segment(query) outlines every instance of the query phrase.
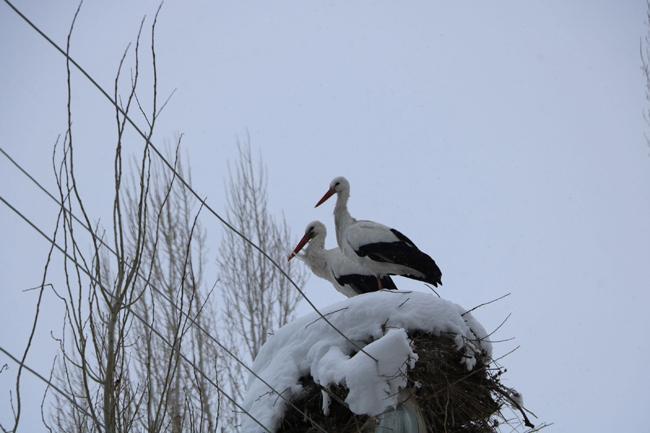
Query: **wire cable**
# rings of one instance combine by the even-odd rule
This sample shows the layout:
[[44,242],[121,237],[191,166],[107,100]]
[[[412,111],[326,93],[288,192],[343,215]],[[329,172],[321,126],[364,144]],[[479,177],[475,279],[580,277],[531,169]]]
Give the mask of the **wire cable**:
[[[179,307],[168,295],[154,285],[137,269],[136,276],[144,281],[174,308],[178,312],[182,314],[191,324],[204,333],[204,335],[222,349],[246,370],[255,377],[305,418],[311,422],[313,426],[322,432],[327,433],[325,429],[317,423],[307,414],[297,406],[281,392],[276,389],[239,358],[190,315]],[[0,153],[6,158],[21,172],[28,178],[42,191],[60,207],[63,211],[71,217],[87,231],[93,235],[93,232],[86,224],[66,207],[32,175],[0,146]],[[130,268],[130,265],[119,258],[118,253],[102,239],[98,237],[99,243],[109,251],[126,266]]]
[[[263,424],[247,410],[238,403],[220,386],[191,360],[172,343],[167,340],[159,331],[152,326],[134,310],[129,311],[146,327],[157,336],[174,351],[176,351],[180,357],[197,371],[212,385],[218,390],[232,403],[240,410],[247,415],[267,433],[273,433],[270,429]],[[60,246],[34,223],[4,198],[0,194],[0,201],[20,217],[24,221],[28,224],[68,259],[73,263],[95,284],[105,290],[108,295],[113,297],[110,291],[106,290],[101,282],[96,278],[92,274],[64,249]]]
[[[76,402],[72,397],[64,391],[59,388],[55,385],[48,379],[30,367],[1,346],[0,347],[0,351],[17,364],[22,367],[36,377],[46,384],[51,388],[61,395],[73,405],[81,412],[92,419],[94,417]],[[105,429],[105,427],[99,420],[95,420],[101,427]]]
[[304,292],[290,277],[287,273],[273,258],[254,242],[243,234],[210,206],[205,199],[196,192],[189,183],[175,168],[156,146],[151,142],[149,138],[96,80],[64,50],[57,44],[34,23],[15,6],[8,0],[4,0],[6,4],[32,28],[67,59],[71,63],[76,67],[81,74],[85,76],[120,113],[151,148],[164,164],[178,179],[182,184],[202,205],[205,209],[220,221],[224,225],[266,258],[287,280],[300,294],[310,306],[322,319],[355,348],[369,357],[377,363],[379,361],[367,352],[358,344],[348,337],[340,330],[324,315],[320,311]]

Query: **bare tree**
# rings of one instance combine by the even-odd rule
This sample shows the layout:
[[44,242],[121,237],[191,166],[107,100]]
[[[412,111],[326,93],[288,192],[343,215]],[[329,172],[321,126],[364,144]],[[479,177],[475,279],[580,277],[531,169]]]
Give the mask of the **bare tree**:
[[[650,124],[650,48],[650,0],[646,2],[646,24],[647,28],[645,37],[641,41],[640,53],[642,65],[641,68],[645,78],[645,95],[648,105],[644,112],[644,117],[649,126]],[[650,147],[650,137],[646,134],[646,142]]]
[[[62,142],[55,145],[52,161],[61,209],[55,226],[54,239],[62,243],[64,284],[54,289],[65,310],[61,329],[55,336],[60,352],[50,373],[61,394],[44,395],[41,407],[44,425],[51,432],[228,432],[237,430],[239,414],[235,409],[222,416],[220,386],[223,377],[236,402],[241,400],[246,379],[240,363],[233,360],[222,366],[215,340],[204,331],[215,327],[215,316],[204,276],[205,254],[205,232],[197,220],[201,208],[175,176],[189,175],[189,169],[178,160],[179,137],[173,171],[151,159],[151,141],[159,115],[166,104],[158,102],[155,39],[157,12],[152,24],[150,49],[152,78],[149,107],[138,97],[142,92],[140,52],[143,18],[133,50],[127,47],[117,69],[112,97],[116,103],[114,120],[116,130],[113,178],[112,214],[108,229],[103,229],[87,209],[76,169],[75,146],[78,141],[73,129],[71,59],[67,56],[67,129]],[[224,336],[232,352],[250,363],[271,333],[292,318],[299,298],[281,272],[233,233],[227,232],[220,247],[221,282],[223,289],[223,310]],[[281,264],[291,237],[285,221],[272,218],[267,205],[266,177],[262,164],[253,160],[248,142],[239,145],[240,157],[228,180],[228,218],[247,236]],[[136,109],[148,127],[144,135],[144,148],[130,172],[123,164],[127,124]],[[20,369],[17,375],[13,426],[2,430],[15,432],[20,418]],[[36,331],[40,303],[50,262],[48,255],[31,335]],[[284,270],[298,285],[303,283],[304,273],[287,264]],[[76,12],[68,35],[66,53],[70,51],[72,35],[81,4]],[[131,74],[125,79],[123,69],[131,62]],[[22,359],[26,357],[31,343],[31,336]]]
[[[208,385],[204,373],[209,372],[218,382],[219,378],[218,354],[215,346],[190,321],[209,328],[212,309],[203,289],[204,237],[185,190],[176,186],[171,175],[166,174],[161,165],[148,163],[147,177],[160,179],[141,188],[141,174],[126,195],[123,219],[128,226],[117,229],[117,239],[124,237],[124,256],[111,256],[103,244],[94,256],[100,258],[101,278],[82,263],[90,261],[79,255],[65,274],[81,273],[78,268],[90,273],[90,278],[59,295],[70,312],[76,307],[74,314],[67,314],[60,340],[61,360],[57,377],[60,384],[72,395],[81,396],[88,413],[77,411],[63,400],[55,400],[54,414],[49,425],[55,431],[82,431],[217,432],[219,400],[218,391]],[[64,227],[63,232],[76,242],[76,234],[70,235],[70,227]],[[183,362],[182,353],[194,361],[191,365]],[[135,216],[141,214],[148,220],[144,224]],[[125,289],[120,281],[130,281]],[[110,368],[114,369],[112,375],[106,375]],[[73,315],[82,319],[71,319]]]
[[[54,371],[55,381],[75,401],[74,405],[55,395],[51,401],[51,413],[42,417],[49,432],[216,432],[219,424],[220,395],[207,382],[219,382],[218,354],[214,345],[202,335],[192,322],[211,327],[212,309],[204,289],[205,235],[198,221],[198,211],[187,190],[175,182],[175,177],[160,163],[152,163],[149,144],[160,112],[157,101],[155,38],[156,15],[151,28],[151,52],[153,76],[151,108],[148,116],[138,96],[140,77],[139,52],[142,23],[134,49],[133,67],[126,95],[120,93],[121,74],[128,52],[121,59],[115,79],[114,97],[121,107],[115,109],[116,137],[114,164],[114,189],[110,235],[91,222],[76,178],[72,121],[70,68],[68,63],[68,127],[60,154],[55,147],[54,170],[63,211],[58,229],[63,240],[65,285],[63,290],[55,291],[65,308],[63,326],[57,337],[61,355]],[[127,116],[136,104],[148,126],[144,148],[132,172],[130,186],[124,183],[123,149]],[[85,239],[90,239],[91,251],[85,254],[81,246]],[[176,172],[186,171],[176,157]],[[74,19],[68,38],[69,51]],[[83,227],[90,235],[84,239]]]
[[[178,341],[179,347],[176,351],[153,336],[151,330],[141,323],[137,324],[134,332],[142,343],[135,348],[138,359],[138,375],[140,382],[148,384],[147,397],[147,431],[161,431],[160,426],[168,425],[171,433],[190,432],[216,432],[220,402],[220,395],[209,383],[190,366],[181,363],[180,351],[191,356],[200,370],[211,372],[219,381],[220,377],[219,352],[213,341],[207,338],[200,329],[214,329],[216,315],[204,286],[205,247],[206,235],[200,224],[192,222],[196,204],[184,187],[175,181],[173,174],[160,163],[153,163],[153,173],[157,181],[152,185],[148,198],[151,209],[160,209],[155,222],[150,221],[155,228],[148,233],[143,254],[148,268],[148,277],[137,282],[144,294],[135,307],[148,323],[154,323],[164,332],[168,341]],[[168,376],[159,374],[154,365],[156,359],[172,359],[178,367]],[[176,171],[186,179],[191,178],[185,164],[175,163]],[[137,208],[137,196],[130,194],[127,203],[132,212]],[[131,240],[137,239],[137,226],[131,225]],[[186,317],[192,317],[194,323],[188,328],[185,324]],[[165,408],[164,413],[156,412],[155,407]],[[169,303],[170,298],[175,305]]]
[[[245,360],[253,360],[271,333],[291,320],[299,299],[299,295],[284,276],[266,259],[238,236],[228,230],[220,243],[218,262],[220,273],[219,282],[224,294],[224,338],[228,343],[229,349]],[[267,176],[260,159],[255,161],[252,155],[249,138],[238,144],[238,160],[229,170],[229,176],[226,187],[227,199],[227,218],[242,234],[256,243],[278,263],[284,264],[284,269],[298,285],[302,285],[305,279],[305,272],[286,261],[287,249],[292,239],[285,220],[273,218],[268,208],[267,193]],[[231,362],[226,365],[229,388],[235,398],[242,399],[247,377],[239,364]],[[238,413],[232,412],[228,423],[234,431],[238,425]]]

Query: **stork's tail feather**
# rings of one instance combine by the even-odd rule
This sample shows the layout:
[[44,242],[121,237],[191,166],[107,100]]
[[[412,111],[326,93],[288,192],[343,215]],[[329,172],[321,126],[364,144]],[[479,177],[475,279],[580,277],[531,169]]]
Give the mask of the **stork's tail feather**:
[[433,259],[426,254],[421,252],[421,260],[417,262],[418,267],[412,267],[416,270],[420,272],[425,275],[423,277],[415,276],[411,276],[411,278],[425,282],[431,284],[435,287],[442,285],[442,279],[441,281],[442,274],[440,269],[437,265]]

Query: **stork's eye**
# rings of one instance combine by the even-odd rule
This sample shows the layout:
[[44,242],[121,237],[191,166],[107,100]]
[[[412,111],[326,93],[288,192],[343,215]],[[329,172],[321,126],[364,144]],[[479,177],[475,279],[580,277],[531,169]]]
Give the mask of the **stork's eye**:
[[339,182],[337,182],[333,185],[336,186],[337,186],[341,183]]

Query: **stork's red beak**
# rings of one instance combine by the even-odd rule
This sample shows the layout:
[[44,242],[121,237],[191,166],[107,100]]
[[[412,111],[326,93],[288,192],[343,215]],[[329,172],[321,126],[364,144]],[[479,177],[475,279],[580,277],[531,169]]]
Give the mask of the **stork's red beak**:
[[333,195],[337,192],[335,190],[334,188],[330,188],[323,196],[318,202],[315,206],[316,207],[317,207],[323,203]]
[[298,253],[307,243],[310,239],[310,238],[309,234],[305,234],[293,251],[288,257],[288,261],[289,261],[298,254]]

